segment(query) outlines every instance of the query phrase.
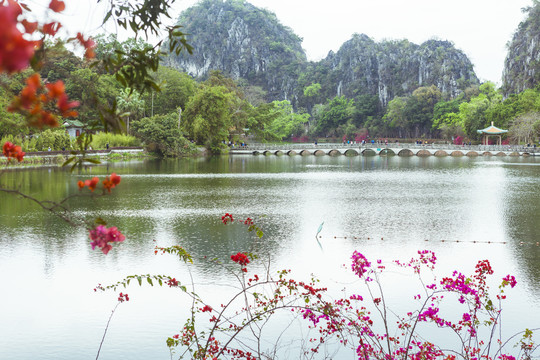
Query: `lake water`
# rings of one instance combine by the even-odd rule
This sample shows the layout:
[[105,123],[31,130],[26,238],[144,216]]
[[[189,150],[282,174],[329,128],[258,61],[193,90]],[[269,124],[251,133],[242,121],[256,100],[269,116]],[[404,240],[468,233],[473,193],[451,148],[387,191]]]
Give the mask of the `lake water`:
[[[312,273],[334,289],[360,287],[349,275],[350,254],[357,249],[373,260],[409,259],[420,249],[434,250],[438,256],[442,273],[457,269],[471,275],[478,260],[490,259],[498,280],[509,273],[516,276],[519,285],[507,294],[512,300],[506,304],[504,314],[509,331],[540,326],[540,188],[540,159],[534,158],[400,157],[233,156],[182,160],[122,162],[90,167],[73,173],[59,168],[26,169],[7,172],[0,176],[0,184],[20,184],[21,190],[41,199],[59,199],[78,192],[76,181],[115,172],[122,176],[122,181],[111,196],[97,199],[76,197],[68,202],[74,215],[92,219],[101,216],[126,234],[126,243],[115,246],[107,256],[91,249],[86,230],[70,226],[27,201],[9,194],[0,193],[0,272],[2,279],[0,302],[0,359],[83,359],[94,358],[117,295],[113,292],[93,292],[97,283],[110,284],[132,274],[168,274],[188,284],[187,267],[171,256],[154,255],[154,247],[178,244],[184,247],[197,259],[216,257],[226,262],[230,255],[254,247],[254,237],[241,226],[223,226],[221,216],[227,212],[238,218],[252,217],[265,233],[255,250],[265,259],[271,257],[271,269],[291,268],[297,278],[307,278]],[[182,329],[190,305],[178,289],[131,286],[126,290],[132,300],[119,306],[113,318],[99,359],[135,358],[140,359],[170,358],[165,339]],[[224,269],[209,261],[197,261],[191,269],[197,291],[217,306],[231,284],[230,277]],[[399,295],[405,285],[403,278],[388,279],[389,292],[397,294],[396,308],[400,306]],[[265,271],[263,261],[250,264],[250,271]],[[323,221],[323,227],[317,243],[315,234]]]

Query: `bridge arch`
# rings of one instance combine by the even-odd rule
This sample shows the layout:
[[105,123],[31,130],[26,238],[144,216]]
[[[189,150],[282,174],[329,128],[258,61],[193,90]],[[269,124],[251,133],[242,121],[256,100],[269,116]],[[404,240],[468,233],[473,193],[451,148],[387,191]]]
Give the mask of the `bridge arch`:
[[326,152],[322,150],[315,150],[313,154],[313,155],[317,156],[321,156],[326,155]]
[[347,149],[344,153],[345,156],[358,156],[359,154],[359,152],[357,150],[353,149]]
[[448,156],[448,153],[446,151],[442,150],[437,150],[434,155],[438,157],[443,157]]
[[520,156],[519,152],[515,151],[513,152],[512,152],[508,155],[513,157]]
[[421,157],[425,157],[430,156],[432,155],[430,151],[423,149],[421,150],[419,150],[416,155]]
[[463,152],[459,150],[456,150],[452,152],[451,155],[452,156],[457,157],[464,156],[464,153]]
[[284,154],[283,151],[279,150],[278,150],[273,153],[277,156],[282,156]]
[[303,156],[311,155],[311,153],[307,150],[303,149],[305,150],[301,150],[300,153],[300,155]]
[[263,150],[263,155],[267,156],[268,155],[272,155],[273,153],[273,152],[269,150],[265,150],[264,152]]
[[391,149],[387,148],[383,148],[379,153],[379,155],[384,156],[394,156],[397,154]]
[[368,148],[366,149],[365,149],[361,152],[363,156],[374,156],[378,154],[372,149]]
[[482,153],[482,156],[493,156],[493,154],[491,152],[487,151],[486,151]]
[[479,156],[478,152],[474,151],[470,151],[466,153],[466,156],[471,157],[475,157]]
[[507,155],[503,152],[501,151],[497,153],[496,152],[496,156],[505,156]]
[[253,150],[253,155],[260,155],[260,152],[256,150],[254,152]]
[[297,154],[295,150],[290,150],[286,152],[287,155],[292,156],[296,155]]
[[403,149],[398,152],[398,156],[414,156],[414,154],[412,150],[408,149]]
[[335,149],[333,149],[329,151],[328,155],[333,156],[337,156],[342,155],[340,151]]

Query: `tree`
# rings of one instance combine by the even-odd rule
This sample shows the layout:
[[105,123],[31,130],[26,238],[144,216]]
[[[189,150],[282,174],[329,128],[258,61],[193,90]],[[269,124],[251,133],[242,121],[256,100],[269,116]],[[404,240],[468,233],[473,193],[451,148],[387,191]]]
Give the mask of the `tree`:
[[319,83],[312,83],[312,84],[304,88],[303,93],[304,97],[308,100],[306,100],[307,104],[307,110],[311,115],[313,106],[316,104],[320,95],[321,88],[321,84]]
[[145,143],[149,151],[155,152],[162,156],[179,156],[188,154],[195,150],[191,143],[184,138],[179,126],[177,113],[171,113],[166,115],[156,115],[152,117],[145,117],[132,123],[132,128],[137,136]]
[[534,143],[534,138],[540,135],[540,112],[532,111],[527,113],[520,115],[513,120],[509,130],[509,136],[515,141],[520,144],[522,140],[527,144]]
[[265,132],[267,137],[279,140],[287,139],[293,136],[302,134],[305,130],[304,124],[308,122],[309,118],[309,114],[305,113],[295,113],[291,103],[287,100],[281,101],[273,101],[273,108],[269,111],[273,112],[273,116],[272,120],[265,128]]
[[160,66],[158,70],[154,75],[158,83],[160,83],[160,91],[156,91],[152,90],[150,94],[146,94],[144,97],[146,108],[146,113],[151,116],[160,114],[162,115],[177,111],[178,107],[184,110],[190,98],[195,94],[197,86],[196,82],[186,73],[164,66]]
[[471,138],[475,138],[478,136],[476,131],[489,125],[490,122],[488,117],[489,111],[495,108],[495,106],[501,102],[502,96],[496,91],[493,83],[487,82],[479,87],[480,92],[478,96],[471,98],[470,102],[465,102],[460,105],[459,115],[462,121],[462,126],[466,134]]
[[442,95],[439,89],[433,85],[429,87],[421,87],[415,90],[412,95],[407,101],[405,110],[409,124],[408,125],[409,129],[411,130],[414,137],[418,137],[422,135],[427,135],[431,133],[434,108],[436,104],[440,101]]
[[191,98],[186,107],[182,120],[181,127],[189,137],[195,140],[198,144],[203,145],[215,153],[219,153],[223,151],[224,147],[222,143],[228,140],[229,130],[233,125],[230,111],[233,94],[224,86],[204,86]]
[[383,121],[386,122],[388,127],[394,130],[399,137],[410,137],[407,114],[405,108],[406,110],[407,98],[405,97],[396,97],[388,103],[386,114],[383,117]]
[[117,99],[118,112],[122,113],[123,112],[126,119],[126,133],[129,134],[130,128],[130,119],[134,120],[139,118],[143,115],[144,111],[144,101],[136,90],[126,89],[122,89]]
[[330,135],[335,134],[338,126],[344,125],[349,121],[354,119],[355,112],[356,110],[354,100],[345,98],[343,95],[339,97],[335,97],[327,103],[322,114],[321,113],[320,119],[315,126],[315,133],[321,135]]

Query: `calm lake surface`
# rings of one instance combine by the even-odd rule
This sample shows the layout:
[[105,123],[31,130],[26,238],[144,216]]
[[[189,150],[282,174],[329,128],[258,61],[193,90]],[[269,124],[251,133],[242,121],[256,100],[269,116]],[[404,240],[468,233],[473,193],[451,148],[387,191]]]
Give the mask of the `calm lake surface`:
[[[111,196],[97,199],[76,198],[68,203],[76,215],[90,218],[103,217],[127,235],[125,243],[115,246],[107,256],[92,250],[85,230],[71,227],[23,199],[0,192],[0,272],[2,279],[0,302],[0,359],[94,359],[117,294],[113,292],[93,292],[97,284],[111,284],[131,274],[168,274],[188,284],[189,278],[186,266],[171,256],[154,255],[154,246],[182,245],[196,258],[216,257],[226,262],[230,255],[254,247],[254,237],[241,226],[223,226],[221,216],[228,212],[239,218],[252,217],[266,234],[255,249],[265,258],[270,257],[272,269],[291,268],[297,278],[307,280],[312,272],[331,288],[362,288],[348,272],[351,253],[357,250],[374,260],[410,259],[421,248],[435,251],[439,259],[440,271],[446,274],[456,269],[471,275],[478,260],[490,259],[497,280],[508,274],[516,275],[518,286],[508,293],[510,300],[504,308],[505,325],[511,332],[540,325],[540,159],[531,158],[339,157],[233,156],[200,159],[114,163],[91,167],[74,173],[58,168],[23,169],[4,173],[0,178],[1,184],[20,184],[21,190],[41,199],[60,199],[78,191],[76,181],[115,172],[122,176],[122,181]],[[190,305],[178,289],[131,285],[126,291],[132,300],[120,305],[113,318],[99,358],[169,359],[165,339],[181,330]],[[198,261],[191,269],[199,293],[217,307],[232,283],[225,270],[211,262]],[[399,276],[386,284],[400,306],[399,296],[406,282]],[[264,264],[253,262],[249,271],[264,270]],[[314,236],[323,221],[323,228],[318,243]]]

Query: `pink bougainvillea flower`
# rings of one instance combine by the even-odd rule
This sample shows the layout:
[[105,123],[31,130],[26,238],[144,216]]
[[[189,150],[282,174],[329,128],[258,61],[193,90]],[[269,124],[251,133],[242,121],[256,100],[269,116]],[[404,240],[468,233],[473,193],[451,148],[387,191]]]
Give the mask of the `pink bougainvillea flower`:
[[99,225],[94,229],[90,230],[89,235],[92,241],[91,244],[93,250],[97,247],[101,248],[102,252],[106,254],[113,248],[109,243],[116,242],[122,242],[125,240],[125,236],[118,231],[117,227],[113,227],[107,228],[103,225]]
[[514,276],[510,275],[507,275],[504,279],[503,277],[503,282],[502,286],[505,287],[503,286],[510,285],[512,289],[513,288],[516,286],[517,282]]

